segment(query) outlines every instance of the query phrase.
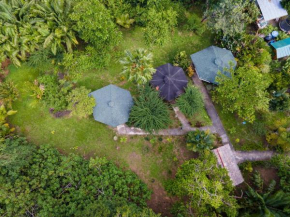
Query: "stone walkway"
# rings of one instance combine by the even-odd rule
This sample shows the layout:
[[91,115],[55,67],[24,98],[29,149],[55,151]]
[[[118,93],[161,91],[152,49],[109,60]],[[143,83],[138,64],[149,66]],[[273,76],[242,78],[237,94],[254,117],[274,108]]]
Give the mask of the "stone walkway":
[[[178,118],[182,125],[183,126],[179,128],[167,129],[160,130],[156,133],[153,133],[153,135],[173,136],[178,136],[187,134],[190,131],[194,131],[198,129],[204,131],[208,130],[212,132],[215,132],[215,128],[211,126],[199,127],[201,128],[191,127],[189,123],[189,122],[183,114],[183,113],[180,112],[178,107],[175,107],[173,108],[177,118]],[[151,134],[139,128],[131,127],[126,126],[128,125],[120,125],[118,126],[117,127],[117,131],[119,135],[148,135]]]
[[205,107],[210,118],[211,118],[214,130],[214,132],[218,133],[220,136],[224,145],[229,144],[230,144],[230,146],[233,150],[233,148],[232,144],[231,144],[228,136],[227,135],[222,123],[209,95],[208,92],[202,82],[198,77],[196,73],[192,78],[194,84],[201,92],[202,93],[205,105]]

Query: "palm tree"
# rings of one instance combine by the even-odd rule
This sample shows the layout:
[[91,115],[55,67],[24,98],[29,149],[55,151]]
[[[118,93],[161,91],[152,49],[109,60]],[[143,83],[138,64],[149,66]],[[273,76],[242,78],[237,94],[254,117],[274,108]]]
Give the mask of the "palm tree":
[[152,74],[157,70],[153,68],[153,55],[146,50],[144,49],[137,49],[131,53],[130,51],[126,50],[125,53],[126,56],[119,61],[123,65],[123,69],[122,73],[127,75],[129,81],[135,81],[138,85],[142,85],[147,83],[152,78]]

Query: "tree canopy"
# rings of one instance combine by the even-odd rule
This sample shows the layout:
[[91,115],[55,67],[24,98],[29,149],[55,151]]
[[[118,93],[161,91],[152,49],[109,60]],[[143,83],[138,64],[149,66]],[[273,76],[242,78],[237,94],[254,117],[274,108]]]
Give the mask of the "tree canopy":
[[269,99],[267,91],[266,91],[270,84],[271,80],[267,74],[262,74],[257,67],[251,66],[243,66],[235,70],[229,69],[231,77],[221,74],[216,79],[218,86],[215,90],[213,100],[221,104],[225,109],[231,112],[236,112],[242,118],[248,121],[253,122],[255,119],[255,111],[268,111],[269,105]]

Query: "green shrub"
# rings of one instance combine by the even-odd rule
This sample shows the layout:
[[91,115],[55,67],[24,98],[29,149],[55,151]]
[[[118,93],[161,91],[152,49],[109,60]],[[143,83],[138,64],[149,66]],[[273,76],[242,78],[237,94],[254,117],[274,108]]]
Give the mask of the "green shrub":
[[205,150],[209,150],[213,149],[214,138],[215,138],[209,131],[205,131],[195,130],[197,131],[192,131],[187,134],[186,139],[186,145],[189,150],[196,152],[202,152]]
[[188,30],[189,31],[193,31],[199,34],[202,34],[206,29],[204,24],[203,26],[202,19],[199,15],[192,13],[194,14],[190,14],[185,25],[184,24],[184,29]]
[[171,122],[169,112],[169,108],[162,100],[159,96],[159,93],[147,85],[142,89],[141,89],[138,97],[136,98],[130,114],[129,122],[135,126],[140,128],[148,132],[153,133],[153,131],[157,131],[161,129],[167,128]]
[[72,87],[71,83],[67,82],[60,83],[60,82],[57,77],[58,76],[48,75],[44,75],[39,78],[38,81],[44,88],[44,90],[42,98],[47,105],[54,109],[55,112],[58,111],[66,109],[68,104],[66,98],[67,94],[68,94]]
[[68,107],[69,110],[72,110],[72,115],[76,116],[79,118],[85,118],[92,114],[93,112],[93,108],[96,104],[95,100],[93,97],[89,96],[89,94],[91,91],[82,86],[83,87],[76,88],[69,93],[67,97]]
[[12,102],[16,100],[18,97],[19,93],[16,87],[13,82],[9,81],[4,82],[0,83],[0,101],[9,108],[12,108]]
[[182,51],[178,53],[177,53],[174,58],[173,64],[174,66],[178,66],[182,68],[183,70],[187,70],[188,66],[189,68],[190,62],[190,61],[187,54],[186,55],[186,51]]
[[255,121],[253,124],[253,127],[254,131],[257,135],[262,136],[266,135],[266,127],[264,123],[259,121]]
[[201,111],[204,106],[204,105],[201,93],[199,91],[196,87],[190,85],[190,86],[187,87],[184,94],[179,97],[176,102],[176,103],[182,113],[183,112],[186,116],[190,117],[194,115],[196,113],[200,111]]

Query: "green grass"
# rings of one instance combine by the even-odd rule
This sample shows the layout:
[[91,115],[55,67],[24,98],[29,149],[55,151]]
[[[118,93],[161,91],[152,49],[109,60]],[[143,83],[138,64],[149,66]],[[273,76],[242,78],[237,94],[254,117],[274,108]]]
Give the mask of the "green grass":
[[[163,141],[158,141],[153,145],[142,137],[128,137],[127,142],[120,142],[120,136],[117,141],[112,140],[116,134],[114,130],[105,125],[95,121],[92,116],[91,118],[79,120],[76,117],[55,119],[49,112],[49,108],[40,103],[32,106],[32,100],[27,91],[25,83],[28,81],[33,82],[39,75],[38,71],[24,65],[20,68],[10,67],[10,73],[7,79],[14,81],[21,93],[19,99],[14,103],[13,108],[19,112],[8,120],[17,128],[19,133],[25,136],[32,142],[38,145],[45,144],[50,144],[56,147],[63,153],[77,153],[87,158],[93,156],[106,157],[124,169],[130,169],[135,172],[150,186],[151,180],[154,179],[158,182],[164,184],[165,180],[170,176],[170,172],[175,170],[179,162],[182,162],[185,158],[190,158],[190,154],[186,149],[182,138],[177,137],[172,139],[168,143],[167,138],[163,138]],[[146,48],[143,37],[143,28],[135,28],[135,29],[123,31],[123,35],[124,39],[121,44],[116,50],[109,67],[101,70],[94,70],[84,73],[78,84],[94,90],[112,83],[134,92],[136,91],[136,87],[131,83],[122,81],[120,73],[122,69],[118,60],[124,53],[125,49],[133,49],[141,47]],[[161,47],[149,47],[154,56],[154,67],[171,61],[177,52],[184,50],[189,54],[193,53],[210,45],[212,41],[207,32],[202,36],[198,36],[189,32],[177,31],[173,34],[172,41]]]
[[265,150],[266,148],[264,145],[264,140],[263,136],[260,136],[256,134],[254,130],[253,125],[249,123],[243,124],[241,119],[235,116],[235,114],[230,112],[224,111],[220,105],[215,105],[216,108],[229,137],[236,150],[242,150],[246,151],[253,150]]

